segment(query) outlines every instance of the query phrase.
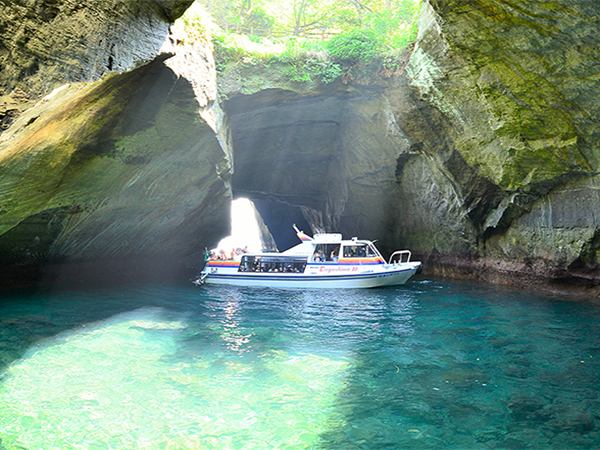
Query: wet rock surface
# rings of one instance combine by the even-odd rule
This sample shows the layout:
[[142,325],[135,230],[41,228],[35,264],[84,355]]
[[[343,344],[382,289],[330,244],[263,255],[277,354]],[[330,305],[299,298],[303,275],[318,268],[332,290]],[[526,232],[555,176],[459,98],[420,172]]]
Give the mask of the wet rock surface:
[[[37,30],[32,42],[56,28],[47,52],[35,53],[40,62],[35,72],[19,73],[19,55],[30,52],[31,48],[6,39],[2,55],[11,60],[3,72],[2,86],[13,91],[3,97],[17,113],[3,116],[3,132],[0,139],[0,264],[5,268],[23,268],[26,277],[37,277],[37,267],[78,266],[95,263],[121,271],[136,269],[139,275],[147,266],[153,274],[163,269],[173,273],[185,267],[196,267],[205,245],[210,245],[227,233],[230,201],[229,175],[230,167],[227,142],[219,136],[221,125],[214,103],[216,92],[214,60],[209,50],[165,44],[170,21],[182,14],[190,2],[170,1],[132,3],[104,2],[91,5],[69,1],[56,3],[56,16],[47,20],[35,14],[34,5],[11,4],[4,18],[14,27]],[[111,67],[99,67],[96,63],[103,51],[93,40],[117,40],[123,44]],[[62,56],[73,55],[72,65],[60,63],[53,52]],[[78,42],[80,52],[75,55],[69,50],[74,42]],[[170,52],[156,56],[162,46]],[[70,41],[61,47],[61,38]],[[20,101],[15,101],[15,92],[19,93]]]
[[[408,247],[423,260],[429,273],[528,284],[549,281],[589,287],[600,285],[600,202],[598,178],[600,163],[597,78],[599,6],[587,0],[532,2],[430,0],[424,3],[418,42],[406,52],[394,74],[373,67],[368,74],[329,84],[291,82],[277,65],[243,64],[220,71],[218,92],[210,47],[168,48],[176,56],[134,68],[153,59],[167,36],[169,22],[182,13],[189,2],[87,3],[68,0],[60,2],[6,3],[2,29],[0,92],[0,240],[4,262],[70,257],[188,253],[190,248],[225,235],[227,202],[232,195],[252,198],[280,248],[291,242],[280,233],[284,225],[266,212],[272,208],[311,231],[327,230],[377,239],[385,252]],[[92,81],[111,71],[124,72],[86,85],[76,83],[38,100],[65,81]]]
[[0,75],[0,88],[6,95],[16,88],[20,88],[33,98],[46,94],[60,83],[76,81],[93,81],[106,72],[128,70],[139,64],[150,61],[158,52],[167,36],[170,22],[180,16],[190,4],[191,0],[151,0],[140,2],[126,2],[118,0],[97,1],[79,0],[35,0],[30,2],[3,0],[0,5],[2,12],[0,19],[0,64],[2,68]]
[[162,59],[128,73],[113,76],[89,86],[72,86],[70,94],[47,100],[50,105],[31,126],[10,130],[15,133],[1,148],[2,160],[0,243],[2,264],[71,258],[83,260],[168,256],[179,259],[197,255],[203,246],[218,238],[228,222],[228,184],[216,174],[215,167],[226,157],[213,131],[198,115],[198,107],[190,81],[176,76]]
[[[595,212],[600,206],[596,177],[600,166],[598,93],[594,87],[597,70],[592,62],[598,59],[598,5],[584,1],[568,2],[564,1],[512,3],[481,0],[466,5],[459,2],[431,0],[424,7],[419,38],[407,68],[410,85],[416,89],[419,100],[435,110],[431,129],[443,130],[440,140],[466,163],[463,175],[453,170],[449,159],[439,158],[445,152],[436,150],[432,159],[448,177],[448,182],[457,189],[451,198],[463,203],[463,214],[467,214],[476,232],[476,246],[454,272],[469,276],[488,276],[496,280],[511,273],[529,281],[536,279],[570,280],[582,284],[596,285],[600,279],[597,261],[599,220]],[[420,246],[424,253],[451,256],[446,262],[438,258],[446,273],[451,274],[458,257],[457,253]],[[429,155],[433,137],[423,137],[420,154]],[[475,188],[475,195],[470,195],[469,189],[487,184],[488,188]],[[475,206],[469,197],[478,199]]]

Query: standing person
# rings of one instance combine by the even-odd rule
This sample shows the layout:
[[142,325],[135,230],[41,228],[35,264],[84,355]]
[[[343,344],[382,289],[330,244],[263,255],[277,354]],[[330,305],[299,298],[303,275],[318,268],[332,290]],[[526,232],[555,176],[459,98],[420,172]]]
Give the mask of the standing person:
[[330,255],[330,260],[334,262],[337,262],[338,260],[338,252],[339,248],[334,248]]

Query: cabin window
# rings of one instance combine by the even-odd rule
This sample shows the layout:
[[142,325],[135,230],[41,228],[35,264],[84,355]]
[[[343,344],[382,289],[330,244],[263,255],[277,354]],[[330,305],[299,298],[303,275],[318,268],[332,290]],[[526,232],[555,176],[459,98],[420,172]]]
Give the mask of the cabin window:
[[378,257],[379,255],[373,245],[369,244],[358,244],[354,245],[348,245],[344,246],[344,257],[347,258]]
[[318,244],[315,246],[315,250],[312,257],[312,262],[337,262],[339,257],[340,251],[340,244]]
[[238,271],[241,272],[256,272],[279,273],[303,273],[307,262],[305,258],[294,258],[275,256],[243,256]]
[[367,245],[363,244],[357,244],[355,245],[349,245],[344,247],[344,258],[359,258],[367,256]]
[[379,255],[376,249],[373,244],[369,244],[367,247],[366,253],[367,257],[378,257]]

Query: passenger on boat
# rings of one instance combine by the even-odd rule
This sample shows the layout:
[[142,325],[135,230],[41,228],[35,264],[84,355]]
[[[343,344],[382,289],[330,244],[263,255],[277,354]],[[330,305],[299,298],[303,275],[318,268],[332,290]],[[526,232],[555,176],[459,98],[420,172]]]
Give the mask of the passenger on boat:
[[324,253],[320,250],[319,250],[315,253],[314,260],[314,261],[319,262],[324,262],[325,260]]
[[330,256],[330,260],[334,262],[337,262],[338,260],[338,255],[339,247],[338,247],[331,252]]

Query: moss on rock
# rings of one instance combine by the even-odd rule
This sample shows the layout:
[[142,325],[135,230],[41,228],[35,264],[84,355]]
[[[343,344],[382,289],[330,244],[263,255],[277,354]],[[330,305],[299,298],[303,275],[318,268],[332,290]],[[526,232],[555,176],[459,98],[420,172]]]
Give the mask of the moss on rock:
[[[40,239],[47,243],[46,256],[51,259],[73,257],[86,259],[167,254],[183,257],[199,251],[200,242],[208,243],[224,231],[213,223],[216,217],[226,224],[228,191],[226,182],[217,175],[215,167],[226,156],[213,131],[200,117],[192,86],[188,81],[178,77],[158,59],[152,63],[125,74],[111,76],[89,85],[73,85],[45,100],[26,114],[38,114],[36,121],[28,126],[27,115],[20,118],[0,145],[0,169],[4,175],[0,181],[0,245],[5,249],[13,248],[14,252],[2,252],[3,261],[14,261],[29,254],[23,249],[39,247]],[[189,218],[209,196],[215,207],[205,210],[214,217],[198,218],[191,224]],[[49,224],[58,215],[49,241],[36,232],[44,222],[35,218],[46,217]],[[38,223],[38,228],[32,227],[27,223]],[[20,245],[11,247],[13,241]]]

